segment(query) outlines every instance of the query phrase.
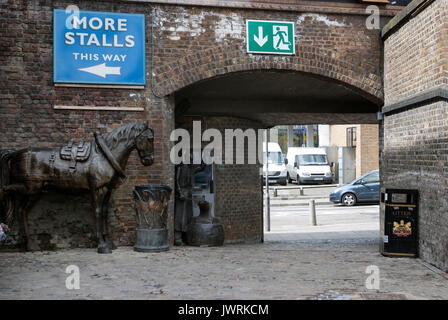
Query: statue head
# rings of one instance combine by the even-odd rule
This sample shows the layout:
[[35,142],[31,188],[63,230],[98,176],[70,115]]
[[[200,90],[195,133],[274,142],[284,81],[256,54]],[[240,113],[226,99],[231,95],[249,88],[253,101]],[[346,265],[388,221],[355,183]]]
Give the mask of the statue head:
[[147,125],[146,121],[146,128],[142,132],[142,133],[137,136],[135,140],[135,145],[139,155],[141,162],[144,166],[149,166],[153,164],[154,158],[153,154],[154,152],[154,137],[153,130]]

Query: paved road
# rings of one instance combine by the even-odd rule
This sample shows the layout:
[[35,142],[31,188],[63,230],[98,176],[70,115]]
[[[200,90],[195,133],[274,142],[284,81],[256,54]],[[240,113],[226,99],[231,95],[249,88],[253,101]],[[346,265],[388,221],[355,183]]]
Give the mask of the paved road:
[[[318,226],[310,226],[307,211],[303,206],[272,209],[272,231],[265,236],[267,241],[263,244],[227,245],[220,247],[172,247],[168,252],[154,253],[135,253],[131,247],[121,247],[109,255],[98,255],[95,249],[76,249],[51,252],[23,252],[0,253],[0,299],[347,299],[448,299],[448,275],[424,263],[420,259],[390,258],[381,256],[378,250],[378,206],[359,206],[351,208],[329,205],[317,207]],[[66,289],[66,268],[71,265],[78,266],[80,273],[80,290],[70,290]],[[367,271],[372,265],[378,268],[380,289],[370,289],[366,287]]]
[[[372,299],[410,299],[415,298],[448,299],[448,280],[445,274],[438,274],[422,264],[419,259],[390,258],[381,256],[376,244],[330,243],[269,243],[245,245],[226,245],[222,247],[175,247],[164,253],[135,253],[131,247],[121,247],[109,255],[98,255],[95,249],[77,249],[52,252],[20,253],[0,253],[0,299]],[[70,290],[66,289],[66,267],[75,264],[80,270],[80,290]],[[370,290],[366,288],[367,268],[373,265],[379,268],[380,290]]]
[[379,205],[361,205],[349,207],[333,205],[316,205],[317,226],[311,226],[309,208],[305,206],[271,207],[271,232],[265,232],[265,241],[300,241],[351,240],[364,240],[377,241],[379,237]]

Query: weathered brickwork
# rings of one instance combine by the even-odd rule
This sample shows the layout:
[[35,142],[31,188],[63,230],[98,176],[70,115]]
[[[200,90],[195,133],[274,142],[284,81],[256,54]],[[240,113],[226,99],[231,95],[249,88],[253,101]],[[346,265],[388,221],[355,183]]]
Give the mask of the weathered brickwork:
[[[119,244],[133,244],[135,236],[135,215],[132,205],[132,190],[134,185],[145,183],[163,183],[173,186],[173,176],[167,173],[171,167],[167,153],[169,149],[169,133],[174,126],[173,101],[167,98],[157,98],[151,92],[151,78],[145,90],[53,87],[52,55],[53,45],[53,8],[63,8],[71,4],[76,4],[82,9],[110,11],[144,13],[147,18],[146,24],[150,25],[150,7],[113,2],[67,1],[3,1],[0,5],[0,77],[2,81],[0,88],[1,115],[0,128],[0,148],[18,149],[34,145],[45,146],[59,146],[72,138],[76,141],[93,140],[93,133],[97,128],[104,134],[127,122],[148,120],[155,133],[155,163],[149,168],[142,166],[135,151],[130,157],[126,171],[128,177],[114,193],[112,197],[110,212],[113,236]],[[32,236],[42,248],[50,246],[61,248],[76,246],[93,246],[92,237],[94,226],[88,197],[70,196],[64,194],[63,201],[56,201],[53,195],[44,195],[41,200],[30,213],[29,222]],[[53,110],[54,105],[79,106],[144,107],[144,112]],[[12,244],[17,242],[17,224],[10,239]],[[147,51],[150,52],[149,39],[147,39]]]
[[[225,9],[195,7],[182,9],[174,7],[156,7],[154,11],[154,39],[154,70],[156,82],[155,89],[159,96],[171,93],[195,82],[232,72],[269,69],[301,71],[326,77],[350,86],[361,94],[375,102],[382,102],[381,65],[380,43],[377,30],[368,30],[365,26],[365,16],[328,14],[302,13]],[[245,33],[245,19],[282,20],[295,22],[296,46],[296,56],[281,56],[246,54]]]
[[[244,164],[229,164],[215,165],[216,209],[216,216],[220,217],[225,227],[226,235],[226,242],[260,242],[263,236],[263,201],[261,167],[259,164],[248,164],[248,142],[246,139],[244,150]],[[220,118],[207,118],[206,122],[208,127],[220,130],[224,138],[224,129],[252,129],[257,131],[261,127],[259,123],[242,119],[224,117]],[[229,151],[229,147],[224,143],[223,150]],[[234,140],[233,153],[236,154],[236,143]],[[236,163],[236,156],[234,160]]]
[[384,67],[384,77],[385,105],[390,105],[415,95],[425,90],[448,84],[448,8],[446,0],[439,0],[433,2],[429,7],[421,12],[389,36],[385,42]]
[[[418,189],[420,194],[419,217],[419,251],[422,258],[444,270],[448,270],[448,217],[447,213],[448,203],[448,102],[439,96],[438,100],[426,100],[408,107],[390,112],[385,115],[383,126],[384,141],[380,138],[380,144],[384,144],[383,151],[380,156],[381,168],[382,192],[387,188]],[[436,0],[388,36],[385,40],[385,92],[386,106],[405,100],[419,93],[436,88],[447,83],[448,60],[446,55],[448,51],[448,2],[444,0]],[[381,208],[381,226],[384,222],[384,208]]]
[[[244,158],[239,158],[244,161],[244,164],[236,164],[237,158],[237,142],[234,138],[233,147],[227,145],[225,138],[225,130],[229,129],[233,130],[240,129],[244,131],[250,129],[256,132],[262,127],[260,123],[242,118],[222,117],[183,117],[182,124],[178,127],[188,130],[190,134],[190,140],[193,136],[193,131],[192,127],[193,121],[200,121],[202,133],[209,128],[217,129],[220,133],[222,137],[222,155],[221,164],[217,163],[214,166],[214,176],[215,216],[220,218],[225,228],[225,243],[241,243],[260,242],[263,235],[263,203],[261,167],[257,159],[257,164],[249,164],[248,159],[248,146],[249,142],[245,138],[244,147]],[[225,157],[225,153],[234,155],[233,164],[226,164]],[[202,141],[202,147],[205,147],[209,142]]]
[[388,188],[418,189],[420,194],[419,217],[419,244],[420,256],[424,259],[443,269],[448,271],[448,240],[446,236],[448,232],[448,133],[448,102],[437,102],[385,117],[384,125],[384,137],[385,141],[382,168],[383,191]]

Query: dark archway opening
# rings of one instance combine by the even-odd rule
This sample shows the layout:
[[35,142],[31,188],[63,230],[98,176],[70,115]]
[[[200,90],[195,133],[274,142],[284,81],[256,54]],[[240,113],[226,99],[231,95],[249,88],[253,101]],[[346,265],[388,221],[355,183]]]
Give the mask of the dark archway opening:
[[[186,128],[192,135],[192,121],[201,121],[201,130],[212,128],[218,129],[224,138],[224,129],[259,129],[270,128],[278,125],[345,124],[378,124],[377,113],[380,109],[378,99],[368,93],[340,81],[303,72],[271,70],[261,70],[230,73],[195,83],[178,91],[174,94],[176,109],[176,128]],[[213,166],[210,177],[213,181],[213,215],[221,219],[226,228],[226,241],[231,242],[258,242],[263,240],[264,231],[263,220],[263,190],[262,167],[258,164],[223,164]]]
[[375,98],[364,92],[335,80],[300,72],[280,71],[252,71],[232,73],[199,82],[182,89],[175,93],[177,121],[181,116],[228,116],[248,119],[261,122],[264,126],[269,127],[281,124],[300,124],[323,123],[333,124],[352,123],[377,123],[376,113],[380,110]]

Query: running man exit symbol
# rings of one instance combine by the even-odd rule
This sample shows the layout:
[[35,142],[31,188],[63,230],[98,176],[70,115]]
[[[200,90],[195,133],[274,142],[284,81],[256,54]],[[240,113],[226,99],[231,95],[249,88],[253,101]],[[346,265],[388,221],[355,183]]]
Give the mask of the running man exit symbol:
[[289,46],[292,44],[288,41],[288,30],[287,26],[275,26],[273,27],[274,39],[274,48],[278,50],[289,50]]
[[275,21],[253,20],[246,20],[247,46],[247,53],[258,53],[287,55],[291,55],[295,54],[294,31],[294,22]]

